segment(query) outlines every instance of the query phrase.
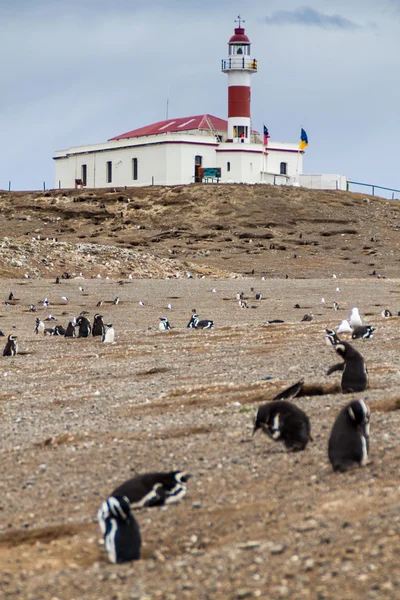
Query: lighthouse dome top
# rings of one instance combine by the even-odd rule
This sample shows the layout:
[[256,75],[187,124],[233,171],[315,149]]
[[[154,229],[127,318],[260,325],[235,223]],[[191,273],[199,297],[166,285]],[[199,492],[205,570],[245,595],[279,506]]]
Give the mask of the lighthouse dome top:
[[250,40],[249,39],[245,33],[245,29],[242,27],[239,27],[235,28],[234,33],[229,40],[229,44],[236,43],[246,44],[250,44]]

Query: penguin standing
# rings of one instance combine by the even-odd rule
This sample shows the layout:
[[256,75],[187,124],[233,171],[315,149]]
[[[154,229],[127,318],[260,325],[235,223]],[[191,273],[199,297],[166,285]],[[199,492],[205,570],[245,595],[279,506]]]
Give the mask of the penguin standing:
[[368,459],[369,445],[370,409],[364,400],[357,400],[350,403],[341,409],[336,419],[331,432],[328,445],[328,455],[334,471],[344,472],[352,467],[357,465],[361,467],[366,465]]
[[171,327],[167,318],[166,317],[162,317],[158,319],[160,320],[158,327],[160,331],[166,331],[171,330]]
[[104,343],[114,343],[115,335],[115,331],[112,324],[108,324],[105,326],[105,330],[101,341]]
[[293,452],[301,451],[305,449],[309,441],[312,440],[310,422],[308,416],[297,406],[287,401],[277,400],[261,405],[258,410],[254,425],[253,434],[259,429],[276,441],[283,441],[288,451]]
[[141,549],[141,537],[139,527],[136,520],[131,511],[130,503],[128,498],[121,496],[111,496],[102,504],[97,514],[98,523],[104,538],[104,543],[110,562],[114,564],[127,562],[140,559]]
[[45,324],[38,316],[36,319],[36,323],[34,331],[34,333],[38,334],[40,333],[44,333],[45,328]]
[[78,327],[78,338],[86,338],[90,336],[91,330],[91,325],[89,320],[87,317],[80,315],[76,321],[76,323]]
[[3,356],[15,356],[18,352],[18,341],[17,343],[18,336],[14,334],[10,334],[8,337],[6,345],[3,352]]
[[117,487],[112,493],[112,495],[123,495],[127,497],[131,503],[131,508],[141,508],[145,507],[166,505],[179,502],[187,493],[187,482],[191,475],[183,471],[172,471],[170,472],[154,472],[135,476]]
[[103,336],[105,328],[103,320],[103,316],[97,313],[94,316],[93,324],[92,329],[92,335],[95,336]]
[[67,337],[71,337],[76,338],[75,327],[72,321],[70,321],[67,326],[64,336]]
[[363,356],[348,342],[333,343],[332,338],[331,340],[336,352],[342,357],[344,362],[334,365],[327,370],[327,376],[336,371],[343,371],[341,385],[342,393],[347,393],[365,391],[368,385],[368,377]]

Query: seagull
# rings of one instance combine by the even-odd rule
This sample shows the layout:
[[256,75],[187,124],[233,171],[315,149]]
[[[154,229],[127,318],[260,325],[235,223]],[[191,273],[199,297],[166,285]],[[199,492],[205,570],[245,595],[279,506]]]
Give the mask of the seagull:
[[357,307],[353,307],[355,308],[352,308],[349,321],[350,325],[353,329],[358,326],[362,326],[362,321]]
[[61,299],[62,300],[65,302],[68,302],[69,301],[68,297],[64,296],[62,296]]
[[342,321],[339,325],[336,331],[336,333],[352,333],[352,329],[350,325],[348,320],[342,320]]
[[172,306],[170,302],[167,306],[168,309],[171,310],[172,310]]
[[145,305],[143,301],[139,301],[139,305],[143,307],[144,305],[145,307]]
[[80,292],[84,292],[84,288],[81,286],[80,285],[79,290]]
[[217,291],[218,290],[214,289],[213,288],[212,293],[216,293]]

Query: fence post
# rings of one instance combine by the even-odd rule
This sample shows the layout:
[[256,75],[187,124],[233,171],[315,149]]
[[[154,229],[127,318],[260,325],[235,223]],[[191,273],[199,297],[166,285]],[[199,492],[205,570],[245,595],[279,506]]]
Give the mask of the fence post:
[[10,192],[11,190],[11,181],[9,181],[8,191]]
[[46,191],[46,185],[44,181],[43,184],[43,191]]
[[375,188],[376,187],[372,186],[372,196],[374,196]]

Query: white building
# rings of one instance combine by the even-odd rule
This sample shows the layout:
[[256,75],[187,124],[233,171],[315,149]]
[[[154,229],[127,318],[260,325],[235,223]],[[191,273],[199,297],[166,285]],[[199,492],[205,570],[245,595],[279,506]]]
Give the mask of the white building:
[[[302,185],[303,155],[297,143],[272,142],[263,132],[263,139],[251,127],[251,76],[257,72],[258,63],[250,54],[251,44],[240,21],[228,43],[228,58],[222,60],[222,71],[228,75],[228,121],[208,114],[166,120],[115,136],[104,143],[74,147],[56,152],[54,158],[56,162],[56,186],[60,188],[71,188],[79,186],[94,188],[158,185],[177,185],[211,180],[226,183],[266,183]],[[323,176],[308,176],[306,187],[324,187]],[[333,178],[327,187],[342,187],[343,182],[338,186],[336,176],[327,176]],[[314,186],[309,185],[310,177],[314,177]]]

